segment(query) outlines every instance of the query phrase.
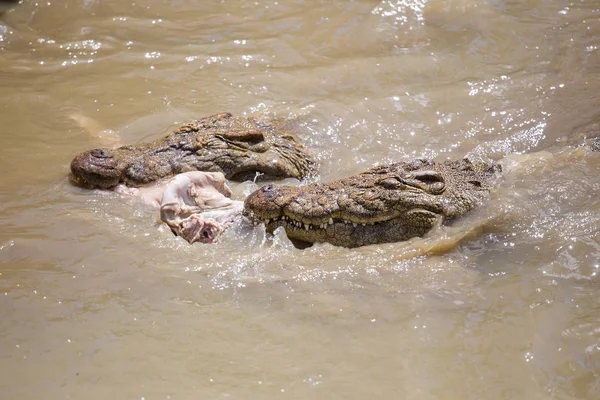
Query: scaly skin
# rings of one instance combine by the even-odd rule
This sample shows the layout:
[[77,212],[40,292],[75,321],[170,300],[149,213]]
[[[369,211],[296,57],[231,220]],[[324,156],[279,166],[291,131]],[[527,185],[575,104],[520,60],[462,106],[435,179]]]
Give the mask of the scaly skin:
[[179,127],[172,134],[154,141],[133,146],[125,146],[115,149],[95,149],[81,153],[74,158],[71,164],[72,177],[75,184],[88,188],[110,189],[120,183],[134,187],[146,184],[181,173],[192,171],[223,172],[227,179],[238,180],[252,179],[259,172],[268,178],[278,178],[291,177],[301,179],[310,174],[314,167],[313,159],[296,139],[285,131],[285,127],[276,123],[260,122],[250,118],[233,117],[230,113],[222,113],[200,119],[190,124]]
[[267,231],[271,232],[283,225],[289,238],[311,243],[324,242],[346,247],[356,247],[371,244],[401,241],[425,234],[439,222],[452,220],[467,213],[487,197],[491,186],[502,169],[496,163],[473,163],[466,159],[458,161],[447,161],[438,163],[425,159],[416,159],[386,166],[376,167],[360,174],[329,183],[316,183],[302,187],[268,185],[251,194],[245,201],[244,214],[255,221],[265,223]]

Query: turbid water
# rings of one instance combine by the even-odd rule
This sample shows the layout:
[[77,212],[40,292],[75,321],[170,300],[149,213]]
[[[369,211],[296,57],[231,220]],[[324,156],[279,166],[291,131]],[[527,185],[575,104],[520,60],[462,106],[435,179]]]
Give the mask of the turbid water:
[[[227,232],[220,244],[191,246],[160,225],[156,213],[136,201],[119,195],[75,188],[67,180],[69,162],[76,153],[103,144],[89,136],[69,117],[75,113],[92,119],[130,143],[156,138],[180,123],[217,112],[301,119],[298,137],[319,159],[321,180],[337,179],[383,163],[414,156],[503,160],[512,154],[552,149],[600,120],[600,1],[524,0],[260,1],[244,2],[70,0],[11,4],[0,17],[0,276],[0,398],[5,399],[455,399],[598,399],[600,395],[600,156],[589,155],[566,160],[534,159],[509,174],[484,205],[456,227],[494,218],[493,227],[445,254],[401,259],[403,245],[389,244],[349,250],[324,244],[297,250],[284,235],[271,236],[240,223]],[[232,187],[239,200],[255,186],[246,182]]]

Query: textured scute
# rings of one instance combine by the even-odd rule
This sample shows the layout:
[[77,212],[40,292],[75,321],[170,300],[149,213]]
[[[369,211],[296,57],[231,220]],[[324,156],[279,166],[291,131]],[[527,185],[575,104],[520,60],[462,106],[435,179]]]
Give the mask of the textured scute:
[[139,186],[181,173],[191,171],[223,172],[228,179],[241,180],[254,177],[258,174],[270,178],[280,178],[291,177],[301,179],[311,174],[314,169],[315,164],[312,158],[298,141],[286,130],[285,125],[277,122],[264,122],[249,118],[234,117],[228,113],[222,113],[200,119],[177,128],[172,134],[154,141],[132,146],[125,146],[115,149],[95,149],[78,154],[71,163],[73,182],[81,186],[91,188],[110,188],[122,183],[131,186]]
[[426,234],[437,222],[452,220],[467,213],[480,203],[488,194],[491,186],[501,171],[500,165],[492,163],[473,163],[467,160],[436,162],[426,159],[414,159],[385,166],[379,166],[357,175],[327,183],[316,183],[301,187],[268,185],[251,194],[246,200],[244,212],[248,217],[267,223],[267,229],[271,231],[283,225],[289,237],[306,242],[326,242],[347,247],[355,247],[369,244],[400,241]]

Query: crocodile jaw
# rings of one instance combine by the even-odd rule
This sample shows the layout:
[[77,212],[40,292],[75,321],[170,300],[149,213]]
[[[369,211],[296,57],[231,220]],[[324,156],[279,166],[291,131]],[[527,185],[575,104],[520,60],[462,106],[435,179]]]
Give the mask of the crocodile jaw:
[[[288,237],[299,241],[311,243],[327,242],[334,245],[352,248],[372,244],[402,241],[418,236],[422,236],[442,220],[442,216],[431,211],[420,209],[413,209],[392,219],[370,223],[358,223],[347,220],[330,220],[320,225],[306,224],[285,216],[269,219],[253,218],[256,222],[264,223],[267,231],[271,233],[280,227],[284,228]],[[414,223],[418,218],[419,224]]]
[[[244,215],[256,223],[265,224],[267,231],[272,233],[277,228],[284,227],[288,238],[310,243],[326,242],[336,245],[351,248],[372,244],[401,241],[425,234],[444,218],[441,205],[437,202],[413,204],[412,208],[396,207],[374,215],[369,215],[349,212],[338,205],[332,204],[328,209],[313,216],[303,215],[304,219],[300,220],[300,214],[296,212],[298,205],[304,203],[303,195],[311,192],[311,187],[299,187],[267,185],[253,193],[244,201]],[[404,190],[404,196],[413,198],[415,194],[410,190]]]

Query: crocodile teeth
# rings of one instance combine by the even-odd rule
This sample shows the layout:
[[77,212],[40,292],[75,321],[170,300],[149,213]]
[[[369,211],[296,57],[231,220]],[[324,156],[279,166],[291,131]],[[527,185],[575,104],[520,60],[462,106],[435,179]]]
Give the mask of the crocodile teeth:
[[308,224],[304,224],[305,231],[306,230],[310,229],[309,228],[309,225]]
[[366,226],[366,223],[363,223],[360,225],[365,226]]
[[353,227],[356,227],[357,225],[358,224],[354,222],[352,223]]
[[333,224],[333,220],[330,216],[328,223],[331,225]]

